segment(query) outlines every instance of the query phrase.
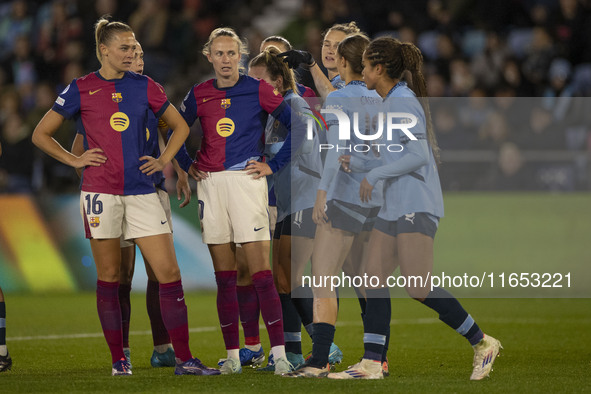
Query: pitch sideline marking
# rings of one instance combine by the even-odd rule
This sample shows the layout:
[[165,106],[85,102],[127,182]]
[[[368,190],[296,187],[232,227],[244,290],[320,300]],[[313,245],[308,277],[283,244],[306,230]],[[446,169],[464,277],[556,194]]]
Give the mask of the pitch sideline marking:
[[[7,337],[7,342],[16,341],[47,340],[72,339],[99,338],[104,337],[102,332],[84,333],[73,334],[51,335],[27,336]],[[556,323],[555,319],[530,318],[516,319],[496,318],[498,319],[482,319],[482,322],[497,324],[541,324]],[[417,318],[413,319],[392,319],[391,325],[411,325],[436,324],[440,323],[439,319],[433,318]],[[188,332],[193,333],[214,332],[218,330],[219,326],[206,326],[202,327],[190,328]],[[362,321],[343,321],[336,324],[338,327],[357,326],[362,326]],[[147,330],[141,331],[130,331],[129,335],[137,336],[142,335],[151,335],[151,331]],[[579,324],[587,324],[591,323],[591,318],[583,318],[581,319],[571,319]],[[260,325],[260,329],[265,329],[265,325]]]

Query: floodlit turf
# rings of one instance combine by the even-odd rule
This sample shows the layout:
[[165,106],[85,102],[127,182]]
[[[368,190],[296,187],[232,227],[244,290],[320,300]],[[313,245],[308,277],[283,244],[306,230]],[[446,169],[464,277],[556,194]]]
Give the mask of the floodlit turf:
[[[152,348],[143,294],[133,293],[132,298],[131,345],[134,376],[111,377],[108,349],[101,334],[93,293],[74,295],[8,295],[7,300],[7,315],[8,346],[14,361],[13,371],[0,374],[0,392],[253,392],[262,393],[285,392],[301,393],[318,391],[327,392],[580,392],[590,391],[591,349],[591,299],[463,299],[463,304],[484,330],[502,341],[504,349],[490,378],[480,382],[470,382],[472,351],[465,340],[436,319],[436,314],[413,300],[394,298],[391,346],[389,353],[391,376],[382,381],[341,381],[288,379],[245,368],[242,375],[209,377],[174,376],[172,368],[155,369],[148,366]],[[190,322],[192,351],[208,365],[214,365],[225,353],[215,307],[215,294],[195,294],[186,295]],[[335,340],[345,354],[344,362],[338,370],[356,362],[362,354],[362,329],[357,301],[343,298]],[[269,349],[266,331],[261,329],[265,350]],[[305,351],[310,350],[310,342],[307,338],[304,342]]]

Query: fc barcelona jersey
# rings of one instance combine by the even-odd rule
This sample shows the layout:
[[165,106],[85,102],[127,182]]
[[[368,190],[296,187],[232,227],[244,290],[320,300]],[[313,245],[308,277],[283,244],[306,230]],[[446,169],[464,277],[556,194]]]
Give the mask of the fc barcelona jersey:
[[281,94],[265,81],[242,75],[234,86],[227,88],[217,88],[214,78],[193,87],[186,96],[180,108],[180,113],[190,127],[199,117],[203,131],[203,138],[200,150],[197,155],[197,163],[199,170],[209,172],[223,171],[250,158],[263,155],[264,147],[263,133],[265,128],[268,115],[278,115],[283,109],[285,105]]
[[53,106],[53,110],[68,119],[77,118],[79,131],[84,137],[85,149],[101,148],[108,160],[99,167],[89,166],[85,168],[81,185],[82,191],[123,195],[147,194],[155,191],[153,178],[142,173],[139,168],[144,163],[139,160],[141,156],[154,154],[154,147],[153,143],[156,131],[150,124],[153,119],[148,112],[152,112],[157,119],[164,113],[169,104],[168,100],[161,86],[148,77],[127,71],[121,79],[106,80],[97,72],[95,72],[74,80],[59,96]]

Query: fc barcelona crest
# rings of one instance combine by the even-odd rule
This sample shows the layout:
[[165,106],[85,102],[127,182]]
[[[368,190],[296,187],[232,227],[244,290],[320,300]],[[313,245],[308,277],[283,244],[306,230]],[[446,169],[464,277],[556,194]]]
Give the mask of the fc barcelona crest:
[[221,108],[226,109],[228,109],[231,105],[231,99],[227,98],[229,99],[221,99]]
[[112,100],[117,103],[120,103],[122,100],[122,94],[118,92],[114,92],[116,93],[112,93]]
[[100,224],[100,217],[90,217],[89,223],[91,227],[95,228],[99,226]]

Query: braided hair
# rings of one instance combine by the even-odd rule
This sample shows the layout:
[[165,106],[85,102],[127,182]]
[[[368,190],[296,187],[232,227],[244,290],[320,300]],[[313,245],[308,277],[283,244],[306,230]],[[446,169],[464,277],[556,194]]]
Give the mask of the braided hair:
[[402,42],[396,39],[388,37],[382,37],[372,41],[366,50],[365,55],[372,67],[378,64],[383,65],[389,78],[394,80],[399,79],[407,82],[416,95],[424,110],[427,124],[427,137],[437,164],[440,162],[440,151],[433,128],[429,105],[425,79],[422,73],[423,57],[421,51],[414,44],[407,42]]

